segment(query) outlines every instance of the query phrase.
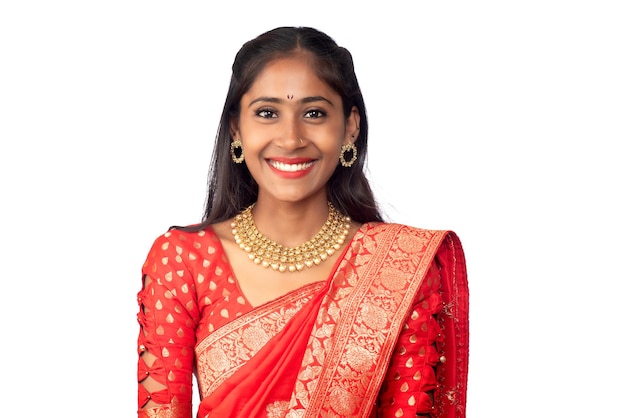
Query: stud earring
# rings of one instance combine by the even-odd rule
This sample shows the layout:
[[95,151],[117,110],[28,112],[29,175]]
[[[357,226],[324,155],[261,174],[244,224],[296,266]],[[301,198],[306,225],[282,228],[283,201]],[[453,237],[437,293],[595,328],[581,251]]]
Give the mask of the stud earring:
[[[340,164],[344,167],[351,167],[357,159],[357,148],[353,143],[349,143],[342,146],[339,157]],[[351,158],[347,161],[345,155],[347,153],[351,153]]]
[[244,160],[244,155],[243,150],[242,143],[240,139],[236,139],[232,141],[230,145],[230,150],[232,161],[238,164],[242,163]]

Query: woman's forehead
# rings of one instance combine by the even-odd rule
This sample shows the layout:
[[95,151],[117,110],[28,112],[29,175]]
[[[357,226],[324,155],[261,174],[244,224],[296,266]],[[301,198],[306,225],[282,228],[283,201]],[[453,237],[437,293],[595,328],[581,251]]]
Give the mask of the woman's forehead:
[[255,96],[262,96],[273,97],[290,100],[300,100],[304,97],[308,96],[325,95],[338,95],[325,81],[321,79],[315,67],[314,62],[310,57],[302,54],[295,55],[277,58],[267,63],[259,73],[248,91],[243,95],[249,98]]

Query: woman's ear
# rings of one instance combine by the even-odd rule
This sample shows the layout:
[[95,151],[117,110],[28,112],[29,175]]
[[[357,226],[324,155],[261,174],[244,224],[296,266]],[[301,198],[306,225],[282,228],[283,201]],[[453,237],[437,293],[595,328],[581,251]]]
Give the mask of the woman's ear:
[[230,133],[231,139],[240,139],[240,135],[239,131],[238,120],[231,118],[230,121]]
[[358,137],[360,128],[360,114],[358,108],[355,106],[353,106],[346,120],[346,131],[344,141],[344,143],[354,143]]

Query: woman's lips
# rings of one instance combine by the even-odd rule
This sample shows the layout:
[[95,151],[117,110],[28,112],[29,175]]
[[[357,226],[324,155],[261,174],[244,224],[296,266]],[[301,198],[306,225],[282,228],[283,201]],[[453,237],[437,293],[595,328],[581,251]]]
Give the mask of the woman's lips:
[[281,175],[281,176],[291,178],[303,176],[309,172],[315,163],[315,160],[307,159],[268,159],[267,162],[273,171]]

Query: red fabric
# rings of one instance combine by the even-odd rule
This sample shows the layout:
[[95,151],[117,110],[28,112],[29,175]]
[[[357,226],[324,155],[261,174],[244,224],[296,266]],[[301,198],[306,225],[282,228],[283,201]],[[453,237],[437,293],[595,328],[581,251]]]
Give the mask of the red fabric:
[[467,390],[469,351],[469,293],[465,257],[459,240],[455,233],[450,232],[439,250],[437,260],[439,261],[442,281],[441,294],[444,304],[440,320],[444,338],[438,348],[446,359],[445,363],[440,363],[437,370],[440,387],[435,391],[435,408],[432,414],[434,418],[464,418]]
[[[212,332],[253,309],[241,293],[233,277],[219,240],[210,229],[196,234],[174,230],[156,239],[144,265],[142,274],[148,277],[146,285],[138,294],[140,331],[138,341],[138,354],[148,351],[158,359],[148,368],[140,357],[138,365],[139,397],[139,416],[178,418],[191,418],[192,374],[195,366],[194,347]],[[453,237],[443,246],[438,257],[414,302],[413,311],[418,314],[414,319],[409,311],[406,326],[400,335],[380,394],[378,416],[397,416],[388,401],[393,397],[395,407],[401,406],[406,416],[429,411],[437,418],[464,417],[465,388],[467,376],[467,286],[460,242]],[[213,416],[251,417],[264,416],[268,399],[286,399],[293,389],[294,371],[298,369],[323,291],[301,313],[293,317],[278,338],[273,339],[237,373],[201,402],[198,418],[211,409]],[[400,349],[404,344],[406,350],[416,350],[421,362],[412,366],[409,374]],[[148,375],[166,386],[165,390],[149,394],[141,383]],[[435,390],[435,409],[427,393],[437,387],[447,388],[452,382],[457,386],[456,391]],[[457,319],[446,317],[440,310],[452,301]],[[161,408],[153,408],[149,414],[141,408],[149,399],[161,404]],[[439,360],[444,351],[448,361],[442,366]],[[458,247],[453,255],[450,251],[451,241]],[[452,348],[458,344],[462,348],[457,354]],[[262,402],[245,402],[259,398]],[[420,379],[413,378],[419,370]],[[404,391],[403,383],[410,387]],[[446,386],[437,383],[445,380]]]
[[440,354],[435,345],[443,340],[442,331],[436,317],[442,310],[442,299],[439,292],[440,288],[440,273],[438,267],[433,264],[416,297],[411,311],[397,342],[379,397],[377,412],[377,417],[396,417],[400,410],[404,417],[432,413],[434,408],[432,398],[428,393],[434,390],[437,386],[437,380],[435,370],[440,361]]
[[[185,415],[172,415],[168,408],[158,408],[162,415],[149,415],[154,417],[191,418],[192,380],[194,365],[194,347],[197,339],[205,337],[209,331],[207,321],[227,320],[207,307],[218,310],[231,303],[227,291],[236,292],[236,286],[227,282],[229,276],[221,273],[229,269],[216,236],[212,233],[187,233],[174,230],[156,238],[141,271],[145,285],[138,294],[140,331],[138,338],[138,353],[149,352],[158,358],[149,369],[140,357],[138,361],[138,370],[142,371],[147,368],[150,376],[166,387],[165,392],[147,393],[141,383],[146,376],[144,372],[138,372],[140,413],[144,413],[142,408],[150,397],[162,405],[188,405],[189,408],[176,408]],[[240,305],[244,310],[251,307]]]
[[210,395],[202,400],[198,413],[198,417],[203,417],[210,412],[212,416],[220,417],[224,416],[243,417],[266,417],[266,404],[290,398],[296,377],[295,371],[299,369],[310,335],[310,331],[313,323],[316,319],[318,309],[325,293],[321,291],[316,298],[307,304],[306,308],[302,310],[292,318],[279,335],[273,338],[242,368],[232,376]]

